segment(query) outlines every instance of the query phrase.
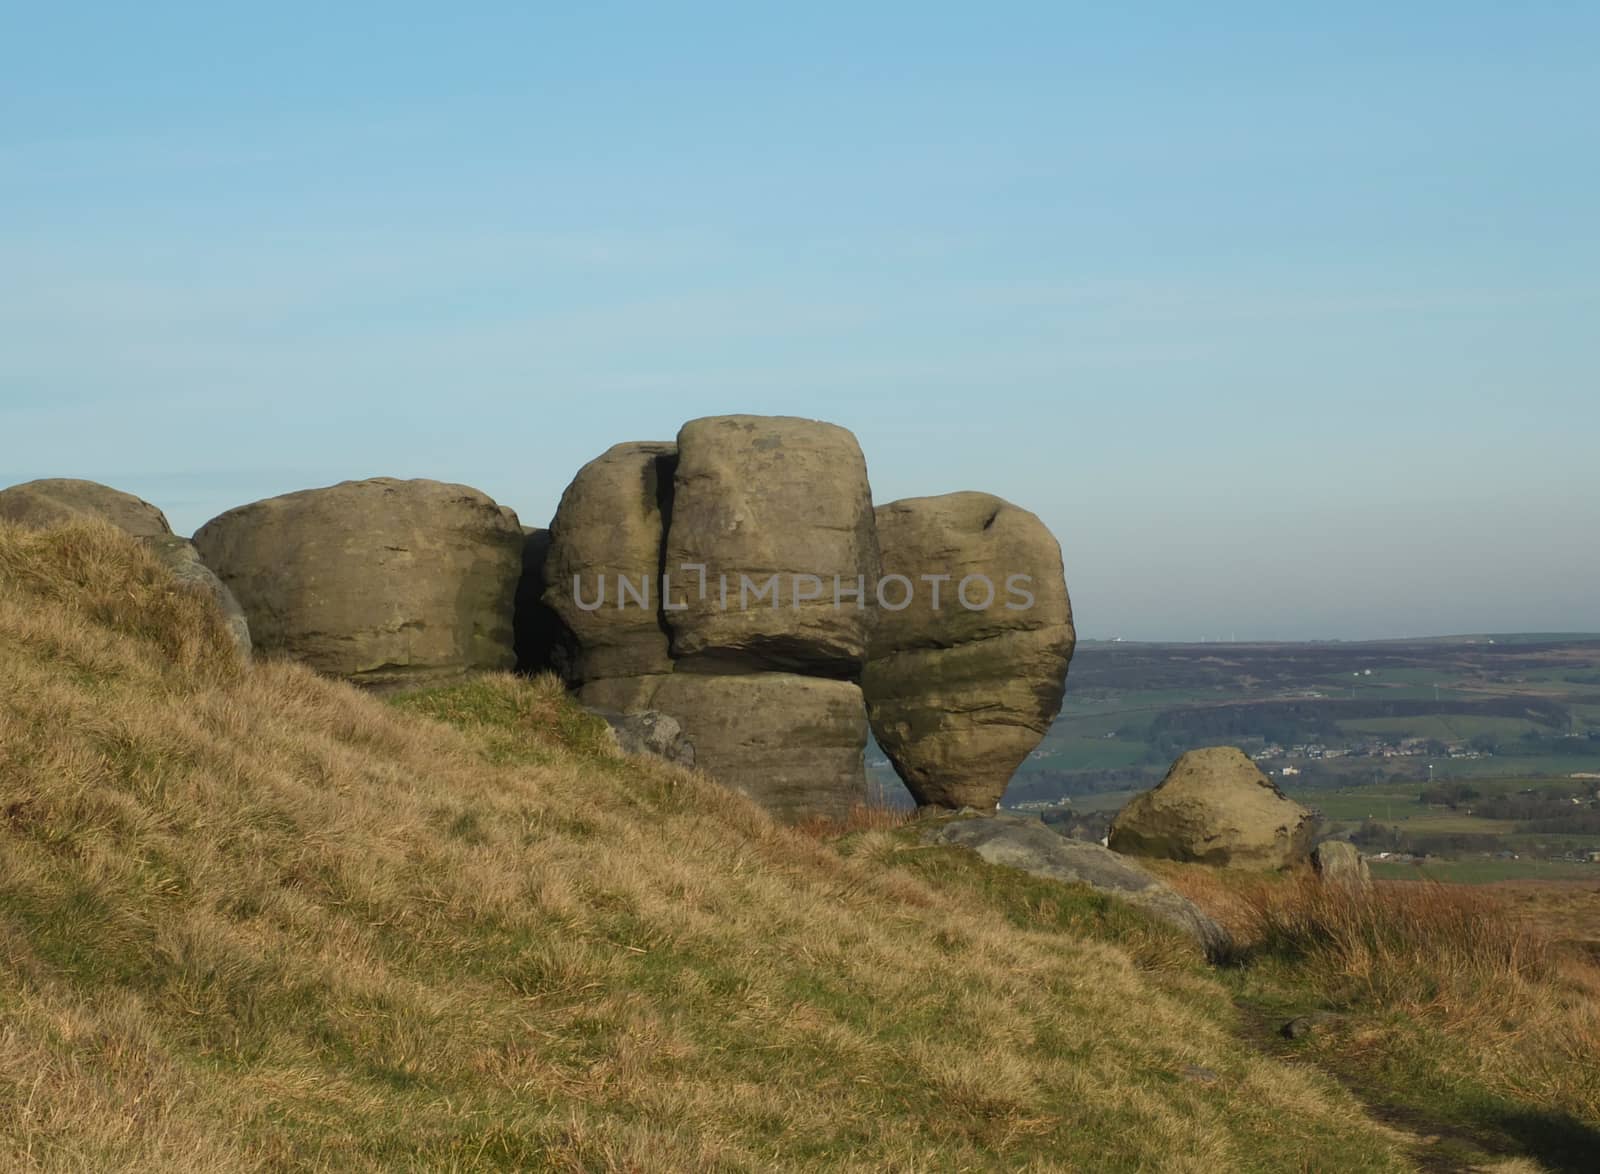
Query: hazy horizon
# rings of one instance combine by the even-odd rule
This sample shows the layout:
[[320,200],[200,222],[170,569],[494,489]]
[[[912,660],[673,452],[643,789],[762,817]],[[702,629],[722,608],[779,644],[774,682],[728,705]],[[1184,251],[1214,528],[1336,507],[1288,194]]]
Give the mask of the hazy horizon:
[[1561,5],[1355,4],[1319,12],[1240,3],[1075,11],[1066,6],[812,5],[788,12],[728,4],[542,11],[492,4],[467,15],[398,6],[280,6],[218,20],[212,7],[176,2],[79,16],[39,6],[12,18],[0,93],[0,484],[52,476],[91,477],[152,500],[184,534],[221,510],[269,495],[375,474],[470,483],[542,526],[578,467],[617,441],[670,438],[685,419],[728,411],[815,416],[860,437],[878,501],[979,488],[1037,512],[1059,537],[1083,638],[1292,640],[1600,630],[1600,503],[1592,468],[1600,424],[1600,254],[1596,44],[1600,12]]

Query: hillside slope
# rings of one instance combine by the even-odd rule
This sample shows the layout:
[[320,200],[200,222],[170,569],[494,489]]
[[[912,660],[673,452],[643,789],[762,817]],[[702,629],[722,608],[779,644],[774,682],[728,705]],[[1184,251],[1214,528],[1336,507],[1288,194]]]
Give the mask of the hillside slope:
[[372,1168],[1372,1170],[1406,1168],[1392,1140],[1325,1076],[1250,1052],[1231,1035],[1229,997],[1160,930],[1114,910],[1097,915],[1131,946],[1065,932],[1048,916],[1008,915],[976,891],[940,889],[883,861],[903,845],[869,833],[848,859],[697,776],[610,753],[597,723],[570,706],[555,684],[494,677],[389,703],[280,663],[239,670],[218,619],[120,534],[88,525],[35,533],[0,524],[0,1165],[98,1169]]

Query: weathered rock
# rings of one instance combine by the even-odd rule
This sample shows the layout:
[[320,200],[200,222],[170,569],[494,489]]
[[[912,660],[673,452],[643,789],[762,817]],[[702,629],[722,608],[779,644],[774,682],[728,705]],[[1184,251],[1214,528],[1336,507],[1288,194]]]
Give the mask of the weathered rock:
[[548,554],[544,564],[543,602],[558,616],[565,633],[554,649],[555,665],[573,685],[602,678],[670,671],[669,641],[660,613],[660,582],[666,513],[671,507],[676,448],[667,442],[635,442],[616,445],[581,468],[563,495],[551,527]]
[[780,820],[795,822],[814,817],[841,818],[866,797],[864,754],[867,730],[860,689],[850,682],[781,673],[730,675],[677,672],[671,674],[621,678],[587,684],[577,694],[585,705],[624,712],[654,711],[675,717],[693,748],[695,765],[720,783],[750,797]]
[[1211,747],[1182,754],[1158,786],[1132,799],[1115,818],[1109,836],[1109,848],[1125,854],[1244,867],[1281,868],[1307,859],[1315,823],[1309,811],[1286,797],[1240,750],[1232,747]]
[[1115,812],[1106,810],[1080,811],[1070,808],[1042,812],[1041,819],[1044,824],[1057,834],[1075,840],[1102,844],[1108,836],[1110,825]]
[[1359,890],[1368,888],[1371,884],[1370,870],[1366,860],[1356,846],[1348,842],[1339,840],[1327,840],[1317,845],[1312,852],[1311,861],[1314,869],[1325,883],[1340,885]]
[[585,683],[576,690],[576,697],[582,705],[593,710],[626,713],[648,712],[657,689],[670,674],[663,673],[599,679]]
[[[867,604],[878,574],[879,558],[865,461],[853,434],[832,424],[789,417],[726,416],[693,420],[682,427],[664,560],[682,609],[665,612],[675,658],[698,658],[742,671],[774,669],[857,679],[865,656],[871,616]],[[696,576],[680,569],[686,564],[705,566],[705,595]],[[845,596],[862,587],[859,600]]]
[[522,570],[515,599],[514,638],[517,672],[527,674],[557,669],[556,651],[562,640],[563,629],[559,616],[542,599],[547,584],[546,571],[552,535],[548,529],[524,527]]
[[432,481],[377,478],[293,493],[240,507],[215,518],[196,533],[195,544],[206,563],[234,593],[247,616],[258,654],[288,656],[321,672],[369,685],[411,684],[477,669],[505,669],[514,666],[512,607],[522,568],[523,533],[514,513],[472,488]]
[[976,818],[943,820],[926,833],[927,842],[960,845],[969,848],[990,864],[1018,869],[1036,876],[1067,883],[1076,883],[1129,902],[1183,931],[1197,941],[1209,957],[1219,958],[1231,950],[1231,939],[1225,930],[1198,908],[1134,862],[1098,844],[1066,839],[1037,821],[1004,814],[988,814]]
[[693,745],[684,734],[680,723],[672,716],[652,711],[621,713],[605,710],[594,710],[607,724],[617,747],[623,754],[656,756],[681,767],[694,768],[695,754]]
[[1292,1040],[1300,1039],[1312,1033],[1314,1026],[1313,1021],[1307,1016],[1297,1016],[1283,1024],[1279,1030],[1279,1034],[1284,1038]]
[[45,527],[88,517],[105,520],[137,538],[172,535],[171,528],[161,510],[146,501],[95,482],[72,479],[43,479],[16,485],[0,491],[0,518],[34,527]]
[[1288,1040],[1298,1040],[1306,1037],[1320,1028],[1335,1029],[1348,1020],[1347,1016],[1336,1012],[1320,1011],[1313,1011],[1308,1014],[1297,1016],[1285,1022],[1279,1029],[1279,1035]]
[[140,541],[171,573],[178,582],[215,600],[243,660],[249,661],[252,651],[252,643],[247,618],[230,589],[205,565],[193,543],[180,537],[168,534],[143,537]]
[[[1015,769],[1040,742],[1060,707],[1075,637],[1059,545],[1037,516],[990,495],[971,492],[893,502],[876,510],[886,603],[877,609],[870,656],[862,680],[874,736],[919,805],[994,809]],[[888,581],[897,574],[914,586],[909,607],[891,609],[907,594],[905,585]],[[923,576],[947,576],[935,584]]]

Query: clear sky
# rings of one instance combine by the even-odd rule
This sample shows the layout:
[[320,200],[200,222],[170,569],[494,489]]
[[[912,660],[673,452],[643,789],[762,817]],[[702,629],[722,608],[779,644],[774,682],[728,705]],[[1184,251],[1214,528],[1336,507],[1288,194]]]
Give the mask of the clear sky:
[[1060,537],[1082,635],[1152,639],[1361,637],[1477,631],[1600,629],[1600,7],[1591,3],[762,4],[0,4],[0,484],[49,475],[100,479],[156,501],[185,533],[225,508],[278,492],[377,474],[471,483],[544,525],[575,468],[616,441],[671,437],[685,418],[732,411],[820,416],[857,432],[879,499],[981,488],[1037,511]]

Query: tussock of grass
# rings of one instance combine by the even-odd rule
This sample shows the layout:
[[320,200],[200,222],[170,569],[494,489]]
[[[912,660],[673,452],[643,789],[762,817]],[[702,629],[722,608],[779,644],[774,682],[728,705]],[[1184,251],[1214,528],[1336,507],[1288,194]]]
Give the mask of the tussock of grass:
[[1200,972],[1145,964],[1051,895],[955,881],[959,863],[923,872],[890,830],[863,830],[850,858],[692,773],[620,756],[551,681],[490,677],[387,702],[282,663],[237,670],[221,623],[115,531],[86,525],[37,534],[0,524],[0,1168],[183,1169],[1157,1169],[1177,1171],[1404,1168],[1392,1144],[1328,1078],[1251,1053],[1233,1037],[1223,990]]
[[798,830],[820,840],[836,840],[861,832],[890,832],[906,826],[917,818],[916,809],[869,803],[856,803],[843,818],[814,817],[798,825]]
[[1467,994],[1542,983],[1555,976],[1555,961],[1549,943],[1524,922],[1507,916],[1498,902],[1479,891],[1433,883],[1386,885],[1365,890],[1321,883],[1314,875],[1301,873],[1286,886],[1261,886],[1247,897],[1250,936],[1261,952],[1301,960],[1356,998],[1422,1009]]
[[1600,971],[1590,959],[1553,943],[1538,927],[1513,913],[1504,900],[1482,889],[1425,882],[1380,882],[1366,893],[1322,884],[1309,872],[1273,879],[1167,865],[1165,876],[1230,928],[1250,959],[1237,980],[1248,996],[1282,1011],[1304,1011],[1309,1002],[1344,1014],[1308,1041],[1313,1052],[1382,1099],[1498,1134],[1508,1119],[1532,1119],[1530,1131],[1552,1137],[1553,1157],[1600,1144]]

